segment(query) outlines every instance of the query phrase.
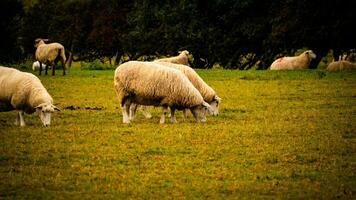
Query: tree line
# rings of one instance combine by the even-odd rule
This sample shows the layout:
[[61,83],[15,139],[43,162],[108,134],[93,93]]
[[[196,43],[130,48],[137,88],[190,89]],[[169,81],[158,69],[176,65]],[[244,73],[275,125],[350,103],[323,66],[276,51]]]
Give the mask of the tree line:
[[90,61],[107,57],[116,58],[114,62],[118,63],[120,58],[124,55],[129,59],[133,60],[143,56],[177,55],[177,51],[186,49],[194,56],[193,67],[202,68],[211,68],[215,62],[226,68],[237,69],[248,69],[255,65],[259,69],[266,69],[276,57],[293,54],[297,50],[301,48],[312,49],[318,56],[311,67],[316,67],[322,57],[326,55],[330,49],[333,50],[335,59],[343,52],[356,47],[356,38],[352,28],[356,26],[354,10],[356,1],[348,1],[318,0],[313,1],[301,0],[182,0],[164,0],[160,1],[150,0],[4,0],[0,1],[0,26],[1,30],[0,44],[0,63],[18,62],[34,55],[34,39],[39,38],[48,38],[65,46],[69,59]]

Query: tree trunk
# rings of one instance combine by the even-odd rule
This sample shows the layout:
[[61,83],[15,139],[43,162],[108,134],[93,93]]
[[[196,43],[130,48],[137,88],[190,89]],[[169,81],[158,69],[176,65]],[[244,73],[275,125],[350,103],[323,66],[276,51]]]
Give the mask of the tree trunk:
[[119,50],[117,50],[114,56],[114,64],[117,65],[120,63],[120,59],[122,55],[121,54]]
[[69,57],[67,61],[68,63],[68,67],[71,68],[73,60],[73,56],[72,52],[69,52]]
[[341,50],[339,49],[335,49],[337,48],[333,49],[333,55],[334,61],[338,61],[341,54]]
[[67,62],[68,62],[68,67],[71,68],[73,60],[73,53],[72,53],[74,48],[73,43],[74,42],[70,42],[72,43],[70,48],[69,55]]
[[328,49],[321,48],[319,49],[315,48],[315,50],[313,50],[317,57],[311,61],[310,66],[309,68],[312,69],[316,69],[322,58],[327,55]]

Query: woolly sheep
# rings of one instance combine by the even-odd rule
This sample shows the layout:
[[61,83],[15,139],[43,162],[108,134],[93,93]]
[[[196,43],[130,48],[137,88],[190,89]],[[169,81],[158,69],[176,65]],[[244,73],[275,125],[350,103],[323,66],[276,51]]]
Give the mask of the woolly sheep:
[[335,61],[330,63],[327,68],[328,71],[332,71],[349,70],[356,70],[356,63],[354,63],[344,60],[340,60],[342,61]]
[[38,78],[30,73],[22,72],[18,70],[12,68],[4,67],[0,66],[0,112],[12,111],[13,110],[18,110],[18,115],[15,123],[16,125],[25,126],[25,123],[23,117],[24,112],[31,114],[37,112],[44,126],[49,126],[51,121],[51,114],[56,110],[60,110],[55,106],[53,104],[53,100]]
[[58,61],[60,61],[62,65],[63,69],[63,75],[65,75],[65,63],[66,61],[65,50],[62,44],[56,43],[45,44],[46,39],[40,39],[40,38],[35,40],[35,45],[36,49],[35,56],[36,60],[40,62],[39,75],[41,75],[42,69],[41,63],[42,64],[46,64],[45,71],[46,76],[47,74],[47,70],[50,65],[52,68],[52,75],[55,75],[55,67]]
[[270,69],[273,70],[288,70],[305,69],[309,68],[309,67],[311,60],[316,58],[316,54],[311,50],[307,50],[298,56],[290,57],[283,57],[276,60],[271,64]]
[[[217,116],[219,114],[218,110],[219,102],[220,104],[220,99],[216,94],[216,93],[210,86],[206,84],[204,80],[197,74],[195,70],[188,66],[180,64],[177,64],[165,62],[156,62],[161,65],[179,70],[188,78],[195,88],[199,91],[203,98],[205,102],[209,103],[211,107],[213,112],[212,113],[213,116]],[[130,118],[134,118],[136,107],[134,106],[130,108]],[[150,116],[145,107],[142,107],[145,117]],[[184,109],[183,111],[184,113],[184,117],[186,117],[186,113]]]
[[[33,62],[32,68],[34,72],[35,70],[40,68],[40,62],[39,61],[34,61],[36,62]],[[46,67],[46,65],[44,64],[41,65],[44,67]],[[51,69],[50,65],[48,68]]]
[[175,69],[165,67],[152,62],[147,62],[132,61],[121,64],[115,71],[114,80],[115,90],[121,105],[123,116],[123,123],[130,123],[130,119],[128,115],[130,106],[133,103],[141,105],[146,105],[163,106],[163,112],[159,123],[164,123],[167,109],[169,106],[171,110],[171,121],[174,117],[174,113],[176,109],[182,109],[189,108],[195,118],[199,122],[206,122],[205,111],[212,112],[209,104],[204,101],[202,96],[183,73]]
[[352,52],[346,56],[345,60],[351,62],[356,62],[356,52]]
[[181,64],[189,66],[188,58],[189,52],[186,50],[184,50],[178,53],[180,54],[177,56],[165,58],[163,58],[155,60],[157,62],[168,62],[172,63]]

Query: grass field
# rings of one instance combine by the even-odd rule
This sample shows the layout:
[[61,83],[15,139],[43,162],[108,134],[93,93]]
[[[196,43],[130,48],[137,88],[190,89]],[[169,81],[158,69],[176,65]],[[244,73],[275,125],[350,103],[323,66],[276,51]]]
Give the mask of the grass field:
[[71,69],[66,77],[61,76],[61,70],[57,71],[57,76],[40,76],[43,83],[53,97],[55,102],[63,111],[53,114],[51,127],[43,128],[37,115],[25,115],[26,127],[17,127],[13,125],[16,116],[15,112],[0,113],[0,199],[158,199],[339,199],[356,199],[356,73],[352,72],[329,73],[321,70],[291,71],[241,71],[219,70],[197,70],[203,79],[216,90],[222,100],[219,117],[209,117],[206,124],[196,124],[190,114],[188,120],[182,122],[182,113],[177,114],[178,124],[159,124],[160,108],[149,108],[153,115],[153,119],[145,119],[140,111],[132,124],[122,124],[121,112],[113,87],[113,71],[82,71],[78,69]]

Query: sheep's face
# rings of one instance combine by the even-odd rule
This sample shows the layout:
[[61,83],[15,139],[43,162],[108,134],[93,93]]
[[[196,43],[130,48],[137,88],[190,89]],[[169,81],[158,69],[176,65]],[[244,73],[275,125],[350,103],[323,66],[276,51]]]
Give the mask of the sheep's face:
[[51,114],[56,110],[60,111],[59,110],[59,108],[58,108],[52,104],[40,104],[40,105],[36,107],[36,111],[38,114],[42,122],[45,127],[49,126],[51,121]]
[[304,53],[308,56],[309,56],[310,59],[315,59],[316,58],[316,54],[311,50],[309,50]]
[[186,50],[180,51],[177,53],[185,55],[186,56],[190,55],[189,54],[189,51]]
[[190,109],[193,115],[197,121],[198,122],[202,122],[202,123],[206,122],[206,113],[207,111],[210,115],[211,114],[213,113],[212,109],[208,103],[204,102],[201,105],[195,106],[191,108]]
[[210,115],[217,116],[219,115],[219,106],[221,99],[217,96],[215,96],[213,100],[210,104],[211,110],[212,108],[212,114]]

